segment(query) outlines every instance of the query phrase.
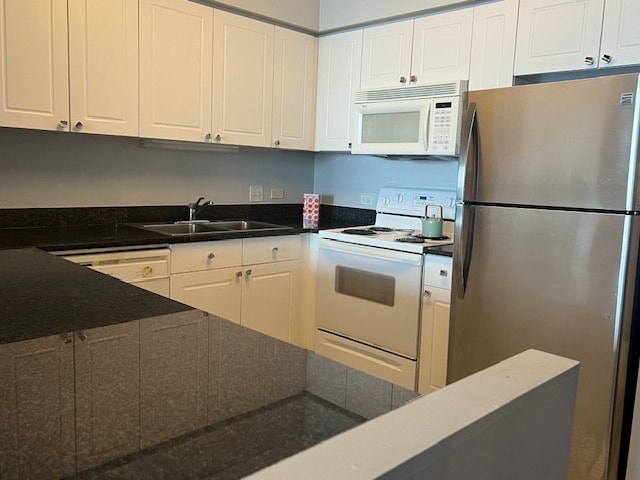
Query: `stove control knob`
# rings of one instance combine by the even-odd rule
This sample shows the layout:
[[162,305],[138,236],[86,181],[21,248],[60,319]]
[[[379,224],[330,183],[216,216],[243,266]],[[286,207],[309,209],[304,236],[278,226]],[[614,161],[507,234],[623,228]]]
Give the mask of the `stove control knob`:
[[383,200],[383,202],[385,206],[390,204],[391,201],[389,197],[384,197]]
[[397,194],[397,203],[402,203],[404,199],[403,194]]

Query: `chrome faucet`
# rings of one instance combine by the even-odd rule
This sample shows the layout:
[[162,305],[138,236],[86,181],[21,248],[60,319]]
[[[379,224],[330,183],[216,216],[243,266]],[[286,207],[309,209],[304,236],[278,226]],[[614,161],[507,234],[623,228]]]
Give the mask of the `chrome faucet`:
[[204,197],[200,197],[193,203],[189,203],[188,206],[189,212],[189,216],[188,221],[195,221],[198,214],[204,207],[213,205],[214,203],[213,201],[209,201],[202,204],[201,203],[204,199]]

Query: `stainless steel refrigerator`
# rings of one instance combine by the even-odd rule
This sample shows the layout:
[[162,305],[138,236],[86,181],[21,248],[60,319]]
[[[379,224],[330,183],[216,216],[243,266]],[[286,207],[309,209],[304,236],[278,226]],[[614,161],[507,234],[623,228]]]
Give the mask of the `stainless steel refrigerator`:
[[615,479],[621,442],[622,409],[628,370],[630,331],[634,313],[640,227],[640,198],[638,194],[638,173],[640,124],[639,79],[637,73],[588,79],[469,92],[462,139],[458,183],[448,380],[452,382],[531,347],[581,361],[569,474],[570,480]]

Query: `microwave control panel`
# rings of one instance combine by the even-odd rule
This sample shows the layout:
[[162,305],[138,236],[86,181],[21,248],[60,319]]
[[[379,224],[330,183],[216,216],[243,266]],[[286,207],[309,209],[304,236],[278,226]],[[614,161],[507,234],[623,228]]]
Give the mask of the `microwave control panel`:
[[461,113],[459,97],[454,97],[445,99],[438,99],[434,101],[431,111],[430,128],[428,134],[428,150],[430,154],[455,155],[458,153],[458,133],[461,117]]

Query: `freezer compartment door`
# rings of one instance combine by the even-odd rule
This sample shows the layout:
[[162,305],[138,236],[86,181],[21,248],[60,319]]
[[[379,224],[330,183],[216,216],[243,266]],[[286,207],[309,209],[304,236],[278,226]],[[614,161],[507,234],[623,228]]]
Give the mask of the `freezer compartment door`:
[[[630,229],[634,217],[623,215],[481,206],[467,206],[461,213],[470,221],[464,234],[473,233],[472,241],[464,243],[470,247],[454,255],[454,262],[448,381],[454,381],[531,348],[581,361],[573,443],[571,479],[601,479],[607,462],[611,408],[616,374],[620,313],[618,309],[618,295],[625,228]],[[463,275],[460,269],[464,264],[467,268]],[[462,257],[471,255],[466,263]],[[463,289],[463,276],[467,285]]]
[[467,176],[476,174],[471,161],[477,161],[477,179],[458,180],[459,184],[475,185],[458,196],[460,200],[484,203],[553,206],[592,209],[617,210],[637,210],[638,202],[634,187],[637,175],[635,166],[638,161],[638,75],[625,75],[469,92],[468,101],[477,105],[476,121],[477,152],[471,148]]

